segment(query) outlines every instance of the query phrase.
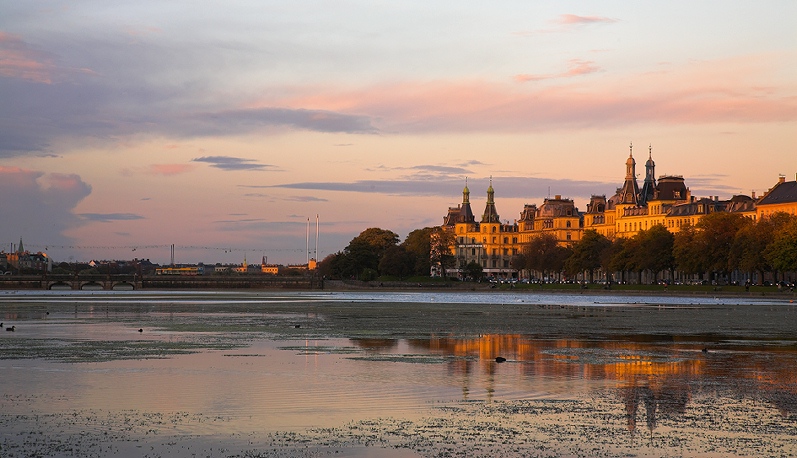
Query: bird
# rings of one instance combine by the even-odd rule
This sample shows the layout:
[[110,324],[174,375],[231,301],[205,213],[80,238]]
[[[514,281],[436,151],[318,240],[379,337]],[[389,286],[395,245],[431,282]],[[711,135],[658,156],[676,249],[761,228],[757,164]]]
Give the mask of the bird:
[[506,361],[506,358],[499,356],[495,358],[495,360],[497,363],[501,363]]
[[141,327],[138,331],[139,333],[143,333],[143,329]]
[[15,326],[10,326],[12,327],[8,327],[7,326],[6,331],[15,332]]
[[701,351],[704,353],[708,353],[708,349],[707,348],[703,348]]

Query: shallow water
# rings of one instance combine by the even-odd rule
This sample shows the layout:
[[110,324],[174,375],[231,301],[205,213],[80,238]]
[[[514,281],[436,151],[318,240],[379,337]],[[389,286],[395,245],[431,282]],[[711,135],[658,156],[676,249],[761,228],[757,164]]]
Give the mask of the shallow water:
[[312,293],[158,292],[24,292],[0,294],[1,321],[17,330],[0,334],[0,452],[5,456],[342,456],[396,457],[421,456],[660,456],[667,453],[683,456],[783,455],[797,452],[797,310],[788,300],[712,297],[431,293]]

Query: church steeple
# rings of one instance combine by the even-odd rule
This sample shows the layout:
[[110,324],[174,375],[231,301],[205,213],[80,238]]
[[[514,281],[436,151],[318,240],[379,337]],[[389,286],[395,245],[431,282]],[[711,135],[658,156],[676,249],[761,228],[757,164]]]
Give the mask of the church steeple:
[[487,190],[487,201],[484,213],[482,217],[482,223],[493,223],[500,222],[499,216],[496,209],[495,205],[494,196],[494,190],[492,186],[492,177],[490,177],[490,184]]
[[469,196],[470,192],[468,187],[467,184],[467,176],[465,186],[463,192],[463,204],[469,204]]
[[17,253],[24,253],[25,250],[24,249],[22,238],[20,236],[20,241],[18,246]]

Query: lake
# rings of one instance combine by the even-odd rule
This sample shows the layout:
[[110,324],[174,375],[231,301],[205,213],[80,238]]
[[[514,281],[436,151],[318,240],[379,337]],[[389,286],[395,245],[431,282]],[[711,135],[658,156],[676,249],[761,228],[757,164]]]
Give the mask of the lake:
[[402,457],[479,456],[790,456],[797,452],[797,307],[790,298],[591,294],[382,292],[190,292],[20,291],[0,293],[0,313],[4,328],[15,327],[0,334],[0,455],[5,456],[285,456]]

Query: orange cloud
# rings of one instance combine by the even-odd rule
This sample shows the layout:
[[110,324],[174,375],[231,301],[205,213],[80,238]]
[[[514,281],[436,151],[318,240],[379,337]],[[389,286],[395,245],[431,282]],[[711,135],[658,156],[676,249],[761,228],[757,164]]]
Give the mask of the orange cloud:
[[39,83],[48,84],[52,84],[51,73],[53,66],[51,62],[41,53],[31,50],[27,46],[19,37],[0,31],[0,76],[7,77],[16,78]]
[[196,168],[196,164],[152,164],[147,168],[147,173],[155,175],[171,176],[189,172]]
[[382,132],[501,131],[525,131],[558,128],[564,129],[626,125],[644,122],[677,123],[717,123],[722,122],[755,123],[797,121],[796,85],[784,77],[779,81],[773,68],[774,56],[742,56],[737,58],[710,62],[694,62],[670,67],[668,71],[622,75],[597,67],[592,61],[572,60],[570,70],[556,75],[564,77],[600,72],[596,77],[588,80],[570,78],[554,79],[541,86],[470,80],[392,83],[348,90],[328,87],[300,87],[284,88],[283,97],[260,100],[251,107],[273,106],[334,111],[369,116]]

